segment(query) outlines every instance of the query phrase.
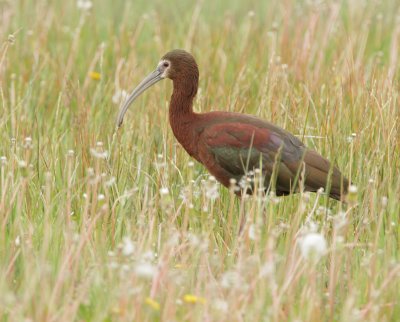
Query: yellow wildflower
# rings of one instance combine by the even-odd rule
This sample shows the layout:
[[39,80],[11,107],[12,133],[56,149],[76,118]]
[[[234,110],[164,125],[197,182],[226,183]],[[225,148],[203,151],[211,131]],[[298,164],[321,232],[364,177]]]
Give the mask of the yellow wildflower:
[[115,306],[113,308],[112,306],[111,312],[114,314],[121,315],[123,313],[121,309],[119,308],[121,307]]
[[198,303],[205,304],[206,300],[205,298],[201,297],[191,294],[188,294],[184,295],[183,299],[186,303],[190,303],[193,304]]
[[101,79],[101,75],[100,73],[95,71],[91,71],[89,74],[89,77],[94,80],[99,80]]
[[145,302],[148,305],[152,308],[157,311],[160,309],[160,304],[156,301],[153,299],[149,297],[146,297]]

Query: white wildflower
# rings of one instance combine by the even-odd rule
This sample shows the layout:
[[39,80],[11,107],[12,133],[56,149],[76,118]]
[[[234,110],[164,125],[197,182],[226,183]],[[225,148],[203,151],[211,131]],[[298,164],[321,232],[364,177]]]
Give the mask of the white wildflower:
[[341,228],[346,226],[348,222],[347,218],[346,217],[346,212],[342,211],[340,211],[334,218],[333,216],[334,228],[337,230],[341,229]]
[[129,272],[131,270],[131,266],[127,264],[122,264],[121,267],[121,271],[124,272]]
[[325,239],[323,235],[319,233],[309,233],[302,238],[299,243],[300,243],[300,249],[302,256],[306,259],[313,259],[317,260],[325,254],[327,250],[327,244]]
[[20,236],[17,236],[15,240],[15,246],[19,247],[21,243],[21,241]]
[[95,158],[102,159],[107,159],[108,157],[108,153],[109,152],[105,151],[100,152],[93,148],[91,148],[90,151],[91,155]]
[[358,190],[357,186],[353,185],[350,185],[349,189],[348,190],[349,193],[356,194]]
[[200,245],[201,241],[199,237],[196,235],[192,233],[189,233],[187,239],[188,237],[188,241],[192,247],[196,247]]
[[136,275],[140,277],[146,278],[150,278],[149,279],[153,277],[156,271],[156,270],[155,266],[149,263],[145,262],[141,263],[138,263],[140,264],[136,265],[134,270]]
[[116,181],[116,178],[115,177],[111,177],[108,181],[105,182],[106,187],[110,187],[114,185]]
[[127,257],[132,255],[134,253],[135,247],[134,243],[132,241],[129,237],[125,237],[123,240],[122,249],[122,254]]
[[306,234],[312,233],[316,233],[319,228],[318,224],[314,221],[312,220],[308,220],[305,224],[301,229],[303,234],[308,233]]
[[282,200],[278,197],[277,197],[275,192],[274,191],[270,191],[269,196],[269,198],[272,204],[277,204]]
[[214,200],[218,198],[219,196],[218,185],[216,181],[215,177],[211,176],[208,178],[210,179],[205,182],[205,189],[206,197],[211,200]]
[[27,167],[27,163],[23,160],[19,160],[18,162],[18,166],[21,168],[26,168]]
[[243,282],[242,278],[241,278],[240,274],[234,271],[230,271],[223,274],[221,280],[221,286],[226,289],[235,288]]
[[181,191],[179,195],[179,198],[182,199],[185,204],[189,205],[191,194],[191,189],[188,187],[184,187]]
[[8,41],[10,45],[13,45],[15,42],[15,36],[13,34],[9,34],[8,37]]
[[82,10],[83,11],[87,11],[91,9],[93,5],[92,1],[88,0],[77,0],[77,5],[78,9]]
[[215,310],[225,313],[229,312],[228,311],[229,307],[227,302],[221,299],[215,299],[213,302],[213,306]]
[[230,187],[229,188],[231,192],[236,192],[240,191],[240,187],[237,184],[237,180],[233,178],[230,178],[229,183],[230,183]]
[[260,278],[265,277],[272,276],[274,274],[275,268],[273,262],[266,262],[260,269],[259,276]]
[[30,137],[26,137],[24,141],[24,147],[27,149],[31,149],[32,147],[32,138]]
[[249,228],[248,233],[249,239],[254,241],[257,240],[258,231],[257,230],[257,226],[256,228],[255,224],[251,224]]
[[125,102],[128,96],[128,93],[124,90],[118,90],[120,89],[116,90],[112,98],[112,102],[117,105],[121,103],[121,102]]
[[336,239],[336,243],[339,244],[343,244],[345,242],[345,238],[342,236],[337,236]]
[[154,252],[150,251],[145,251],[147,252],[143,253],[141,257],[143,261],[148,262],[152,260],[157,256]]
[[110,269],[115,269],[119,267],[119,264],[117,262],[113,261],[112,260],[109,264]]
[[302,195],[302,200],[304,203],[308,203],[310,200],[310,194],[307,190],[307,192],[304,192]]
[[356,133],[352,133],[351,135],[347,137],[347,142],[349,143],[353,142],[357,135]]
[[173,247],[178,246],[180,241],[180,234],[178,232],[174,232],[174,234],[173,232],[167,242],[168,246]]
[[169,194],[169,189],[166,187],[162,187],[160,190],[160,194],[164,196]]

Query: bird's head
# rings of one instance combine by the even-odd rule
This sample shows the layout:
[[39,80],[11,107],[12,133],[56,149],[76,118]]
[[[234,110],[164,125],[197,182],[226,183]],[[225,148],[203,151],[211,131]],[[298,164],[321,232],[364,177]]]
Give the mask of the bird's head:
[[180,49],[176,49],[169,52],[162,57],[159,63],[158,68],[165,68],[164,73],[165,77],[170,79],[174,81],[182,79],[183,80],[189,77],[198,77],[199,72],[197,64],[193,56],[189,53]]
[[129,107],[137,97],[154,84],[163,79],[166,78],[173,80],[174,84],[192,84],[194,85],[189,87],[190,95],[194,96],[196,94],[198,78],[199,74],[198,67],[195,60],[191,54],[181,49],[175,49],[165,54],[159,62],[156,69],[142,80],[142,81],[133,91],[126,100],[120,110],[117,121],[117,127],[121,126],[125,114]]

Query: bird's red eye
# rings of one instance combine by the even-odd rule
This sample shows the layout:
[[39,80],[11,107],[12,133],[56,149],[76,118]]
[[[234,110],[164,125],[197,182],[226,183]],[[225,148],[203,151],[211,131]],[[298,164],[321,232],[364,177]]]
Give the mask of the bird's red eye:
[[169,65],[169,63],[168,62],[164,62],[163,65],[164,67],[168,67]]

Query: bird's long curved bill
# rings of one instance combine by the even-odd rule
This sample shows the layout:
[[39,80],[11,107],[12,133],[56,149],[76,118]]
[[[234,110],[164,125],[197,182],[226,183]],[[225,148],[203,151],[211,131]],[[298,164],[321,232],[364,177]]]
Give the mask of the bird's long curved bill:
[[163,79],[162,74],[158,69],[157,69],[150,74],[142,80],[140,84],[135,88],[126,100],[120,109],[117,120],[117,125],[119,128],[122,124],[124,116],[129,107],[137,97],[154,84]]

